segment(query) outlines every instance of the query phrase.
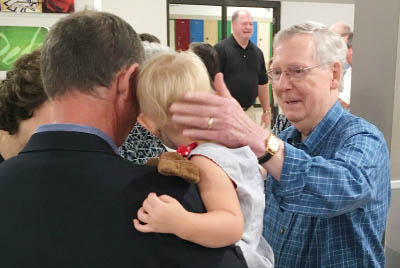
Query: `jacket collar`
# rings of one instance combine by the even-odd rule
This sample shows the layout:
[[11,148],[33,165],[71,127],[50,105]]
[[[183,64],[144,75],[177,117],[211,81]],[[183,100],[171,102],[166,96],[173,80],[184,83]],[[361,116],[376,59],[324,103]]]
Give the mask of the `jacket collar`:
[[69,131],[49,131],[43,132],[35,133],[30,139],[27,144],[21,152],[21,154],[26,153],[38,151],[69,151],[92,152],[100,152],[118,156],[113,149],[105,140],[98,136],[93,134],[79,132]]

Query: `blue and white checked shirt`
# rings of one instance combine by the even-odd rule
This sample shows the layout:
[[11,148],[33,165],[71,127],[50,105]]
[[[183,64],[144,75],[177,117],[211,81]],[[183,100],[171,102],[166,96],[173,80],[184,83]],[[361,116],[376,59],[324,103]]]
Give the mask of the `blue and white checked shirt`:
[[385,263],[384,249],[381,242],[385,228],[390,199],[390,162],[386,143],[381,132],[370,123],[343,110],[337,101],[325,117],[302,144],[301,135],[293,126],[280,133],[280,137],[285,143],[285,157],[280,182],[276,181],[269,175],[266,186],[266,206],[264,218],[264,236],[274,250],[275,258],[275,267],[327,268],[360,267],[384,267]]

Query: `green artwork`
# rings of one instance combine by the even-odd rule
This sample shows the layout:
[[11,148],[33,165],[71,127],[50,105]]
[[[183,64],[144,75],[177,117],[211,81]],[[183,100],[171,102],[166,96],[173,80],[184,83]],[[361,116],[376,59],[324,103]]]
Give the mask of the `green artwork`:
[[43,27],[31,27],[9,26],[0,26],[0,70],[10,70],[13,64],[20,56],[31,52],[37,48],[42,45],[43,42],[48,31],[48,29]]

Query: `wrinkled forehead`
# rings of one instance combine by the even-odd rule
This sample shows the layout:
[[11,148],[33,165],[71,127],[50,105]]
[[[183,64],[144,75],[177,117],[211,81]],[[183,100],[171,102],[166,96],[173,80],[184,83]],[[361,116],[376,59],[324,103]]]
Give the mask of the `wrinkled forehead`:
[[311,34],[296,34],[296,35],[280,40],[276,45],[274,49],[273,59],[272,66],[274,68],[282,66],[310,66],[316,64],[315,56],[315,52],[313,39]]

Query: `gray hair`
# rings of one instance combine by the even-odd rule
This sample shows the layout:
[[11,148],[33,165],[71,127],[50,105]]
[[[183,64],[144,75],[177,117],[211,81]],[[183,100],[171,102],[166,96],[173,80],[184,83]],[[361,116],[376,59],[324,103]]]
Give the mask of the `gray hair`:
[[346,56],[347,48],[346,44],[342,38],[337,34],[329,30],[326,26],[322,24],[317,22],[312,22],[307,22],[295,25],[280,31],[274,38],[273,46],[275,50],[281,41],[287,40],[297,35],[305,34],[306,35],[312,35],[314,48],[314,58],[318,64],[329,64],[333,63],[338,62],[343,66],[346,61]]
[[145,56],[145,60],[147,60],[159,54],[164,53],[170,53],[174,52],[171,48],[154,42],[142,41],[142,44],[144,48]]
[[51,29],[47,36],[42,49],[41,62],[41,73],[45,90],[49,97],[61,96],[71,90],[76,90],[88,94],[95,93],[95,87],[100,86],[109,87],[116,73],[128,65],[135,63],[142,63],[144,56],[143,47],[139,37],[130,25],[125,21],[117,16],[109,13],[92,11],[83,11],[65,17],[58,21]]

